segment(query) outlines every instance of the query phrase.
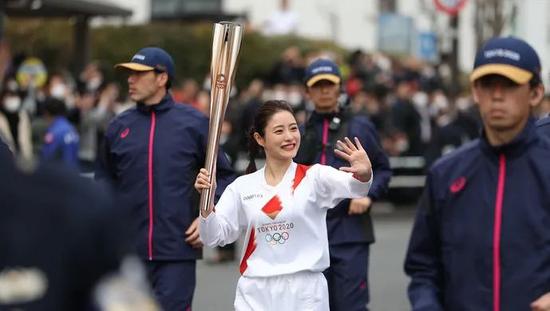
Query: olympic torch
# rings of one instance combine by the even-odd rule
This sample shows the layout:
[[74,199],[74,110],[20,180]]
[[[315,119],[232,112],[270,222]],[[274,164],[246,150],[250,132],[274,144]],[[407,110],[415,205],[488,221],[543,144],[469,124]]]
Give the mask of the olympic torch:
[[[209,173],[211,185],[214,185],[216,170],[216,163],[219,147],[219,139],[231,89],[235,76],[237,61],[241,43],[243,27],[240,24],[228,22],[221,22],[214,25],[211,68],[211,87],[209,128],[205,167]],[[213,186],[201,192],[200,207],[201,211],[208,212],[213,205],[215,190]]]

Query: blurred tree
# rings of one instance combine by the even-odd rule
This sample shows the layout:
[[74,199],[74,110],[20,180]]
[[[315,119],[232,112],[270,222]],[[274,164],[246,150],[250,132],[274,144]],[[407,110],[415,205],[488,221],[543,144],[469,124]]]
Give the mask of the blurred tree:
[[[91,29],[91,59],[100,60],[106,70],[105,74],[108,79],[114,79],[126,85],[124,76],[116,74],[112,65],[130,59],[134,52],[145,46],[157,45],[171,53],[174,58],[178,79],[192,78],[201,83],[210,70],[212,39],[212,23],[157,22],[146,25],[134,26],[105,26]],[[74,69],[74,64],[68,55],[72,55],[72,21],[33,19],[8,20],[6,34],[12,44],[13,52],[40,57],[50,70],[58,70],[63,68]],[[312,40],[294,36],[277,36],[267,37],[255,32],[246,32],[242,44],[236,78],[237,87],[242,89],[254,78],[264,78],[285,49],[291,45],[296,45],[305,53],[317,50],[327,50],[343,55],[347,51],[329,41]]]
[[501,35],[506,25],[513,21],[516,15],[516,1],[512,0],[475,0],[475,12],[476,46],[478,50],[484,42],[491,37]]
[[380,12],[395,13],[397,8],[397,5],[396,0],[379,0],[379,10]]

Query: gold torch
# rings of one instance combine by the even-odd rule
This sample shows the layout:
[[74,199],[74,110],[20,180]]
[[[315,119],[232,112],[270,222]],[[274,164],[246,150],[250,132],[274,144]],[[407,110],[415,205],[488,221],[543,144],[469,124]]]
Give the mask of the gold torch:
[[[211,89],[209,130],[205,165],[210,177],[210,184],[214,185],[216,170],[216,163],[219,146],[219,139],[231,89],[235,76],[237,60],[240,48],[242,36],[242,27],[240,24],[228,22],[221,22],[214,25],[211,68]],[[215,192],[213,186],[202,191],[201,196],[200,205],[201,211],[208,212],[213,205],[214,196]]]

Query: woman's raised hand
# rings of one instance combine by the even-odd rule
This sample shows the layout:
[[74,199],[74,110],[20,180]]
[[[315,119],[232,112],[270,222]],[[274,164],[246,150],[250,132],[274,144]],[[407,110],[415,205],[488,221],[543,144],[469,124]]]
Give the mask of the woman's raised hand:
[[354,137],[355,145],[347,136],[342,140],[344,141],[338,140],[336,144],[335,154],[350,163],[350,167],[341,167],[340,170],[352,173],[354,177],[363,182],[366,182],[370,180],[372,175],[372,168],[371,163],[366,152],[363,148],[357,137]]

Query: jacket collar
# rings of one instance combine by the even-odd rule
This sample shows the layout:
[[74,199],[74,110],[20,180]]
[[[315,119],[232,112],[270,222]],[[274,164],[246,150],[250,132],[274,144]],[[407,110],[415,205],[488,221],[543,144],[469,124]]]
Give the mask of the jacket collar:
[[340,116],[340,113],[336,111],[328,112],[324,113],[320,113],[314,110],[311,114],[309,120],[311,121],[309,122],[316,123],[321,122],[325,119],[332,120],[334,117],[339,116]]
[[513,157],[518,156],[524,153],[530,145],[538,140],[534,118],[530,117],[526,124],[524,128],[512,141],[506,144],[498,146],[491,146],[488,141],[486,135],[485,130],[482,130],[481,140],[481,147],[484,152],[494,155],[503,154],[507,156]]
[[335,116],[336,115],[336,111],[322,113],[315,111],[313,111],[311,117],[314,118],[322,119],[325,118],[331,118]]
[[158,104],[150,105],[146,105],[142,103],[141,102],[137,103],[137,107],[138,111],[145,113],[150,113],[153,111],[158,112],[167,110],[171,108],[174,104],[174,102],[170,92],[167,92],[166,94]]

